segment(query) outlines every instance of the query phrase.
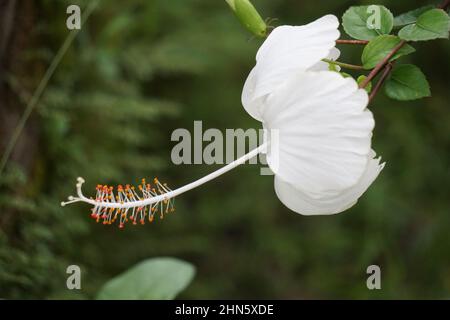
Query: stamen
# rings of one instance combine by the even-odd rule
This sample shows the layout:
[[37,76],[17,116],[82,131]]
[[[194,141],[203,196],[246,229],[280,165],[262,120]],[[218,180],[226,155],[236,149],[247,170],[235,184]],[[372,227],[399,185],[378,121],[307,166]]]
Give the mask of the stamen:
[[82,186],[85,181],[82,177],[78,177],[76,187],[78,197],[69,196],[67,202],[61,202],[62,206],[77,202],[83,202],[92,205],[91,217],[98,222],[102,221],[106,225],[110,225],[119,220],[119,228],[123,228],[126,222],[131,221],[134,225],[139,223],[144,225],[147,218],[150,223],[154,221],[155,214],[159,213],[160,219],[164,219],[164,215],[175,211],[174,202],[174,198],[179,195],[191,190],[219,177],[225,173],[243,164],[248,160],[256,156],[262,152],[267,152],[268,141],[236,160],[213,172],[201,178],[174,190],[170,189],[166,183],[161,183],[156,177],[153,181],[154,186],[147,182],[146,179],[142,179],[137,189],[131,185],[118,185],[116,194],[113,187],[105,185],[97,185],[95,198],[88,198],[82,194]]
[[[118,185],[115,194],[113,186],[103,185],[97,185],[95,198],[87,201],[81,192],[81,186],[85,181],[81,178],[78,179],[77,188],[79,197],[69,196],[67,202],[61,202],[62,206],[80,201],[92,203],[95,207],[91,209],[91,218],[98,222],[102,222],[103,225],[111,225],[119,218],[119,228],[123,229],[126,223],[131,221],[133,225],[139,224],[144,225],[146,220],[153,223],[155,214],[159,213],[160,219],[164,219],[164,214],[174,211],[174,198],[164,197],[166,193],[172,190],[162,183],[156,178],[153,180],[156,188],[152,188],[150,184],[146,183],[145,179],[141,179],[141,183],[137,188],[140,194],[136,191],[136,187],[130,184],[122,185]],[[143,205],[139,202],[161,196],[162,197],[151,203]],[[129,204],[135,204],[137,205],[127,206]]]

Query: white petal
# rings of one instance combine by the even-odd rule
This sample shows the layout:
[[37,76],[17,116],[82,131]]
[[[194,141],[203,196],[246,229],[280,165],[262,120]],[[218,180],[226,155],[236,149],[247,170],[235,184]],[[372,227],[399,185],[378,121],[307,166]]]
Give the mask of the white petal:
[[263,121],[260,115],[260,108],[262,107],[264,98],[266,97],[262,97],[254,99],[255,88],[256,84],[255,78],[256,72],[256,67],[254,67],[247,78],[243,88],[242,96],[241,98],[242,104],[247,112],[254,118],[259,121]]
[[360,181],[354,186],[334,195],[330,195],[319,198],[314,198],[307,194],[299,190],[292,185],[284,181],[279,177],[275,176],[275,190],[278,197],[283,204],[290,209],[300,214],[307,215],[323,215],[336,214],[344,211],[352,207],[373,182],[384,167],[384,163],[380,165],[380,158],[376,159],[373,158],[375,154],[374,152]]
[[335,48],[332,48],[328,56],[326,57],[329,59],[335,61],[339,58],[341,53],[340,50],[334,47]]
[[276,87],[297,72],[306,70],[328,56],[340,34],[338,30],[339,22],[336,16],[332,15],[327,15],[305,26],[281,26],[274,29],[259,50],[256,57],[257,63],[257,68],[255,79],[254,99],[258,98],[271,93]]
[[[329,63],[322,61],[317,62],[315,65],[308,69],[308,71],[325,71],[329,70]],[[340,50],[336,48],[332,48],[329,54],[326,58],[330,60],[335,61],[339,58],[340,54]],[[336,69],[339,71],[342,69],[338,66],[336,66]]]
[[359,89],[355,80],[351,78],[344,78],[336,72],[326,71],[301,73],[282,85],[266,99],[265,105],[262,115],[265,127],[270,130],[274,129],[278,131],[279,139],[278,147],[272,140],[267,156],[267,160],[272,170],[283,180],[293,185],[298,189],[309,194],[321,194],[350,188],[358,182],[363,174],[369,160],[372,132],[374,125],[373,115],[366,107],[368,103],[368,96],[365,90]]

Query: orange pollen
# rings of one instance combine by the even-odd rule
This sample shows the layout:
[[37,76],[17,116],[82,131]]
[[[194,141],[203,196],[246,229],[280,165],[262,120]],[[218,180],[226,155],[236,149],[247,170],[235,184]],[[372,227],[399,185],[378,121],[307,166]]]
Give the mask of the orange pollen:
[[[141,179],[142,184],[140,184],[136,187],[130,184],[118,185],[116,192],[112,186],[98,184],[95,188],[97,192],[95,198],[96,204],[92,210],[91,217],[104,225],[110,225],[117,221],[119,222],[119,228],[123,229],[126,223],[130,221],[134,225],[140,224],[144,226],[146,218],[150,222],[154,222],[155,214],[159,214],[160,219],[164,219],[164,214],[175,211],[173,198],[165,198],[155,203],[144,206],[137,201],[143,201],[168,192],[172,190],[165,183],[161,183],[157,178],[154,178],[155,187],[154,188],[148,183],[146,183],[146,179]],[[110,207],[104,204],[111,204],[120,205],[117,207]]]

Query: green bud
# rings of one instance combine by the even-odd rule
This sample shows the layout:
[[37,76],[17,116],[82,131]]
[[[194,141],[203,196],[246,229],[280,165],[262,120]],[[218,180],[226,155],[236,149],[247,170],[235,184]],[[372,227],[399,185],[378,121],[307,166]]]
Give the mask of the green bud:
[[338,72],[339,74],[339,70],[337,65],[330,63],[329,62],[328,67],[329,71],[331,71]]
[[[358,85],[359,85],[364,82],[367,77],[364,75],[362,75],[358,77],[357,80]],[[367,86],[366,85],[365,89],[369,94],[372,90],[372,84],[370,81]]]
[[229,5],[243,26],[253,34],[259,37],[265,37],[267,34],[267,25],[249,0],[225,0]]

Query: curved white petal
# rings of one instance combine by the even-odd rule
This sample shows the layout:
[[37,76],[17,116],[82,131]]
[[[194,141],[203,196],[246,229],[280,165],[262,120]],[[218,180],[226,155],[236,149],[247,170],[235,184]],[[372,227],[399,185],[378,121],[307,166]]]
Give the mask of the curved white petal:
[[261,97],[256,99],[254,97],[256,82],[255,76],[256,74],[256,67],[254,67],[247,78],[245,83],[243,89],[241,100],[245,110],[254,118],[259,121],[262,121],[260,109],[262,107],[265,97]]
[[339,22],[336,16],[332,15],[327,15],[307,25],[301,26],[281,26],[274,29],[260,48],[256,56],[257,66],[257,71],[255,77],[255,84],[254,97],[255,99],[271,93],[276,87],[298,71],[303,71],[308,69],[329,55],[331,50],[335,47],[335,41],[339,38],[340,34],[338,30]]
[[[320,61],[314,65],[310,68],[309,67],[308,71],[325,71],[329,70],[329,63],[322,61]],[[339,58],[340,54],[340,50],[336,48],[332,48],[329,54],[326,58],[330,60],[335,61]],[[342,69],[338,66],[336,66],[336,70],[340,71]]]
[[317,197],[313,197],[299,190],[292,185],[284,181],[279,177],[275,176],[275,190],[278,197],[283,204],[291,210],[304,215],[327,215],[340,213],[352,207],[378,176],[385,164],[380,164],[380,158],[374,159],[375,153],[372,152],[370,160],[363,175],[356,185],[333,195],[322,196],[321,198]]
[[326,57],[329,59],[335,61],[339,58],[341,53],[340,50],[334,47],[335,48],[332,48],[328,56]]
[[359,89],[355,80],[351,78],[343,78],[339,73],[328,71],[304,72],[297,75],[282,85],[266,99],[262,117],[266,128],[278,132],[278,146],[272,139],[267,155],[267,160],[272,170],[284,181],[293,185],[298,189],[310,194],[320,194],[342,190],[351,187],[357,183],[363,174],[369,160],[372,132],[374,125],[373,115],[366,107],[368,103],[368,96],[365,90]]
[[324,58],[337,59],[339,55],[339,51],[335,48],[335,42],[339,37],[340,34],[338,30],[339,22],[336,16],[331,15],[327,15],[305,26],[281,26],[274,29],[266,40],[259,49],[256,57],[257,63],[250,73],[244,85],[242,96],[242,104],[249,114],[257,120],[261,121],[260,110],[262,108],[264,97],[272,92],[279,85],[297,73],[311,68],[315,70],[326,70],[323,68],[329,66],[325,63],[320,61]]

